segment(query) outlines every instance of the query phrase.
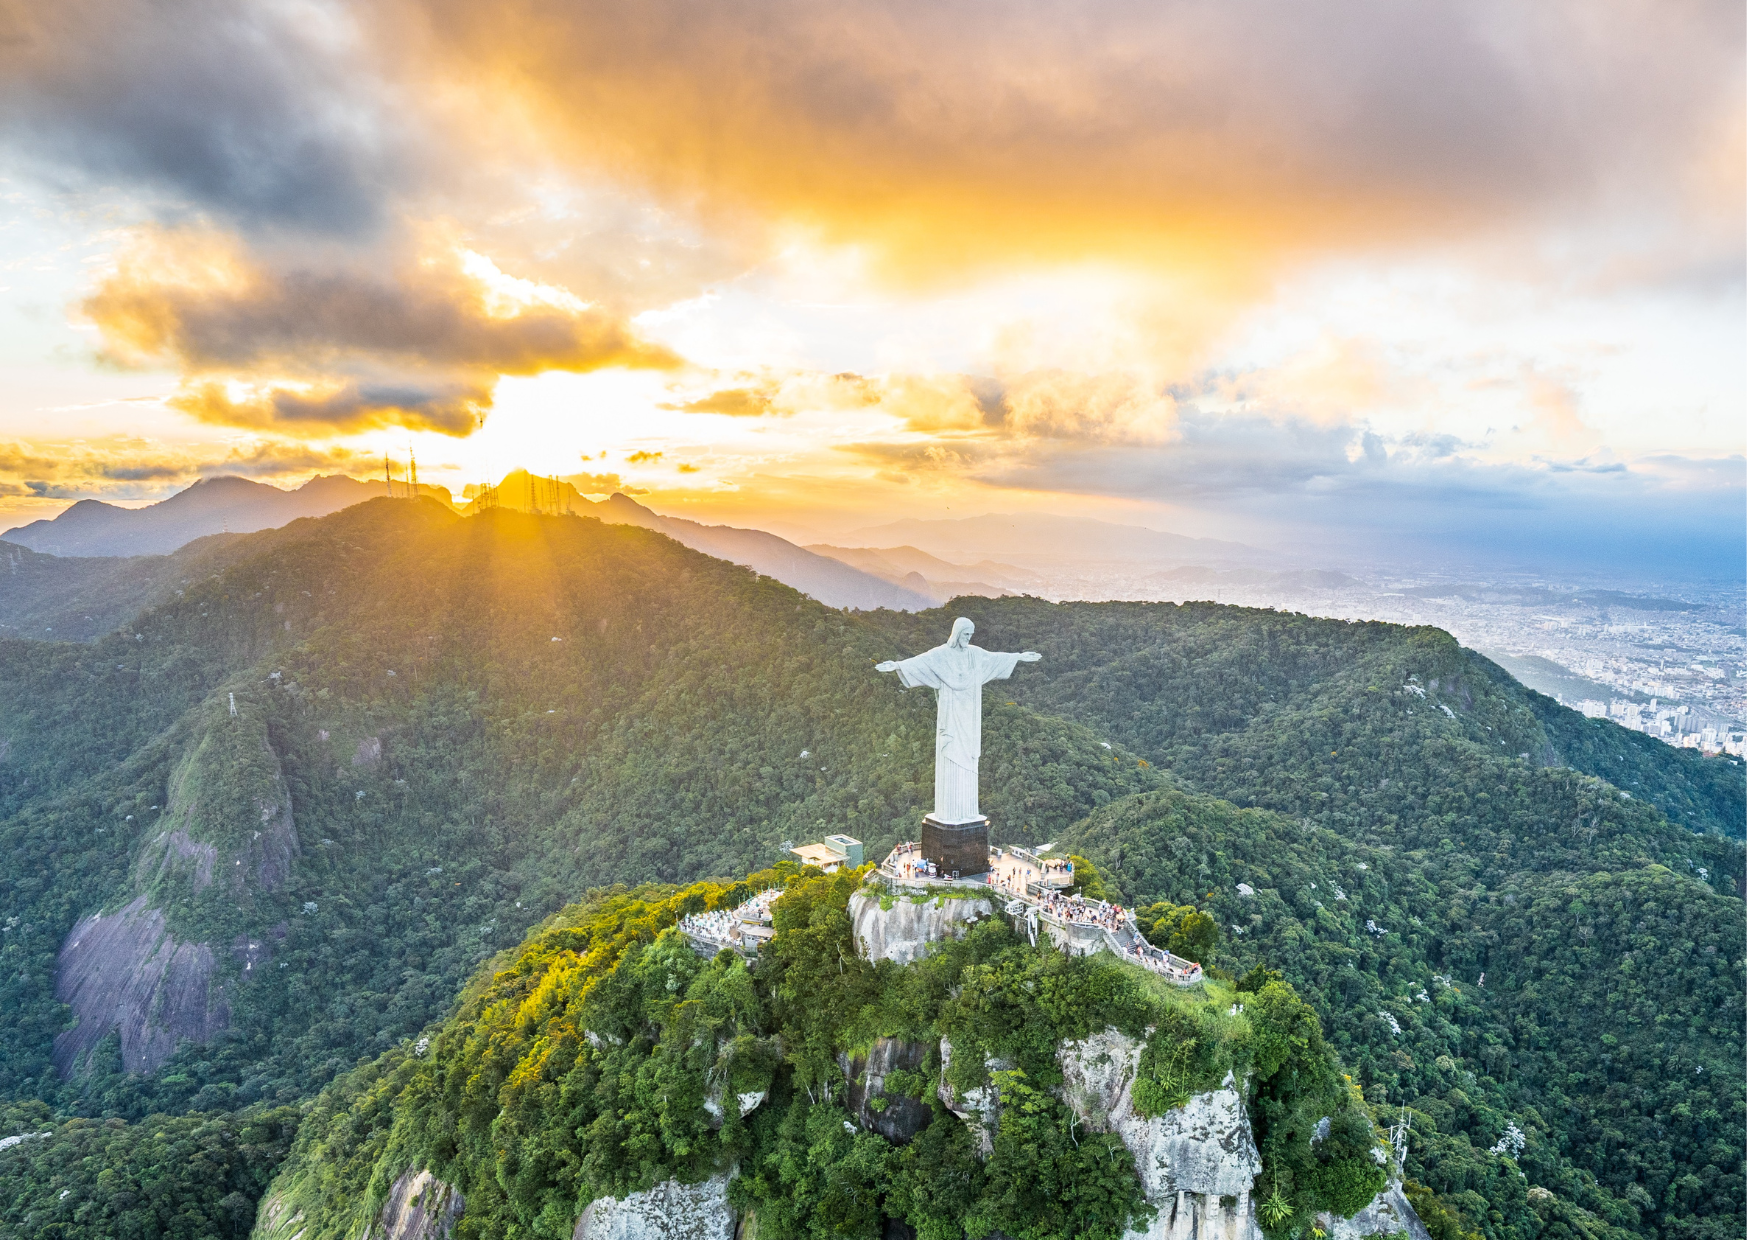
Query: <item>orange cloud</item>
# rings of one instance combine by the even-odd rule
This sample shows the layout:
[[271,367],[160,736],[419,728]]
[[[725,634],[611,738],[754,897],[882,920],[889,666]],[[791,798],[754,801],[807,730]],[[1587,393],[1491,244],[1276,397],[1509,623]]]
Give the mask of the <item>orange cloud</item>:
[[[1261,0],[1163,5],[1146,0],[1093,0],[1078,6],[1015,4],[996,10],[964,0],[865,0],[829,5],[779,0],[761,5],[518,1],[412,0],[386,9],[393,30],[431,32],[411,60],[483,84],[482,97],[504,99],[575,165],[619,174],[719,217],[749,215],[838,244],[862,246],[889,276],[926,284],[974,271],[1102,258],[1191,272],[1207,289],[1258,288],[1286,258],[1433,240],[1603,200],[1606,192],[1661,193],[1654,173],[1711,158],[1716,144],[1667,140],[1669,134],[1711,133],[1710,117],[1740,111],[1741,12],[1728,6],[1610,6],[1605,20],[1588,3],[1412,5],[1366,0],[1338,11]],[[1631,64],[1634,90],[1619,91],[1621,67]]]
[[769,393],[750,388],[741,387],[721,389],[694,400],[677,403],[663,404],[663,408],[684,412],[715,413],[738,417],[749,416],[763,416],[774,411],[772,399]]
[[620,367],[673,370],[683,363],[670,350],[641,340],[624,320],[589,306],[562,289],[506,275],[489,261],[430,231],[410,238],[413,252],[380,271],[357,261],[280,262],[245,249],[237,239],[205,231],[144,229],[80,307],[101,332],[106,356],[119,365],[176,365],[185,381],[172,405],[204,421],[314,435],[394,424],[464,436],[489,412],[498,376]]
[[157,497],[202,477],[220,473],[257,478],[298,478],[320,473],[370,472],[375,462],[350,448],[263,438],[225,448],[208,445],[175,448],[156,441],[124,436],[93,441],[18,443],[0,443],[0,498],[31,497],[48,500],[95,498],[130,499]]

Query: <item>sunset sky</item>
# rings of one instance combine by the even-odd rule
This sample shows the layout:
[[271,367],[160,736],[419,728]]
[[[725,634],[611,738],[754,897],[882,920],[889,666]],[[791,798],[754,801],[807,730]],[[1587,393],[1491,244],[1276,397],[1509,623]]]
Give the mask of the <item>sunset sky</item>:
[[1543,3],[969,2],[326,0],[0,0],[0,529],[54,513],[79,498],[148,502],[217,472],[294,485],[318,472],[378,473],[384,451],[454,489],[519,468],[571,477],[587,493],[623,488],[661,511],[818,537],[892,519],[1026,510],[1087,515],[1325,555],[1535,559],[1644,572],[1662,563],[1740,574],[1744,510],[1744,21],[1741,3]]

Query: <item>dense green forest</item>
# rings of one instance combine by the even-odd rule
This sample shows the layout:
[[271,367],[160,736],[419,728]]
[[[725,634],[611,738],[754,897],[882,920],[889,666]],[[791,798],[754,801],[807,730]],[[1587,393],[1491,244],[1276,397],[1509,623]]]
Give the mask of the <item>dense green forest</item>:
[[[1377,1106],[1412,1109],[1409,1175],[1441,1195],[1467,1228],[1492,1236],[1541,1234],[1532,1185],[1557,1194],[1542,1210],[1582,1233],[1600,1222],[1643,1234],[1733,1237],[1744,1227],[1741,1139],[1748,1122],[1743,1096],[1744,968],[1742,903],[1697,880],[1682,837],[1643,805],[1594,779],[1548,770],[1541,778],[1581,784],[1590,797],[1581,819],[1548,822],[1529,803],[1515,829],[1500,834],[1474,825],[1415,850],[1358,843],[1306,821],[1176,792],[1142,794],[1089,817],[1063,843],[1095,858],[1102,881],[1135,903],[1159,899],[1197,903],[1217,918],[1225,930],[1218,960],[1230,971],[1265,965],[1279,970],[1316,1007],[1334,1045]],[[1513,1124],[1526,1139],[1510,1176],[1489,1153]],[[1514,790],[1478,788],[1503,798]]]
[[[464,520],[431,502],[379,500],[324,518],[178,552],[176,582],[122,628],[84,643],[0,638],[0,970],[0,1096],[132,1130],[154,1115],[253,1116],[306,1101],[355,1065],[394,1052],[446,1011],[476,966],[591,888],[757,870],[790,844],[845,830],[877,852],[914,833],[929,796],[933,700],[871,673],[872,663],[940,643],[955,613],[976,619],[980,645],[1045,654],[986,693],[984,803],[999,843],[1070,839],[1130,900],[1206,907],[1226,929],[1213,960],[1277,968],[1312,1002],[1375,1105],[1413,1105],[1426,1124],[1425,1182],[1464,1229],[1529,1237],[1558,1211],[1507,1215],[1452,1150],[1494,1144],[1500,1115],[1550,1150],[1537,1183],[1567,1206],[1641,1234],[1740,1231],[1741,1171],[1715,1148],[1741,1136],[1741,927],[1743,766],[1667,747],[1557,707],[1440,632],[1222,607],[968,599],[924,615],[841,613],[639,528],[501,512]],[[57,956],[81,917],[145,909],[173,942],[205,947],[222,1028],[158,1063],[114,1033],[53,1062],[71,1011],[57,994]],[[1230,871],[1247,831],[1262,831],[1265,870],[1301,855],[1361,857],[1432,931],[1407,937],[1387,901],[1365,910],[1383,934],[1303,905],[1304,890]],[[1490,975],[1440,1049],[1427,1056],[1384,1030],[1382,993],[1438,972],[1459,989]],[[1160,808],[1186,792],[1233,803],[1205,843]],[[1719,1085],[1710,1099],[1638,1078],[1677,1050]],[[1636,1005],[1609,1047],[1563,1032],[1580,1002],[1623,1022],[1622,995]],[[1720,972],[1712,989],[1644,963],[1664,956]],[[1735,1019],[1667,1015],[1718,997],[1738,995]],[[1714,1066],[1704,1038],[1737,1055]]]

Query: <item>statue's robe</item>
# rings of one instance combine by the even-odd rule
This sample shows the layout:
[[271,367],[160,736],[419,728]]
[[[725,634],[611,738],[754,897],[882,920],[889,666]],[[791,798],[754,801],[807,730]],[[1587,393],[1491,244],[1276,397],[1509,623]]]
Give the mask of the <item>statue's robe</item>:
[[937,716],[934,820],[949,825],[975,821],[981,818],[978,806],[978,766],[981,749],[981,686],[991,680],[1009,678],[1021,656],[1017,653],[990,652],[974,645],[956,647],[950,642],[896,663],[895,670],[904,686],[933,688],[937,696]]

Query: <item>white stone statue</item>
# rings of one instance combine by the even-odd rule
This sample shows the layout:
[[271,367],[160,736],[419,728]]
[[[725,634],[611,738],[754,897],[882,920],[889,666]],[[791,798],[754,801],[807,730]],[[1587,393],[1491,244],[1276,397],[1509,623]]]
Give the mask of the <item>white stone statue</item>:
[[877,664],[877,672],[897,672],[904,687],[928,687],[937,694],[937,718],[934,817],[937,822],[953,825],[979,821],[982,817],[978,808],[978,766],[981,749],[981,708],[983,683],[1009,677],[1018,662],[1037,662],[1042,656],[1035,652],[1009,653],[991,652],[969,643],[975,627],[971,619],[956,618],[948,642],[911,658]]

